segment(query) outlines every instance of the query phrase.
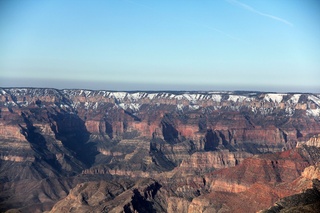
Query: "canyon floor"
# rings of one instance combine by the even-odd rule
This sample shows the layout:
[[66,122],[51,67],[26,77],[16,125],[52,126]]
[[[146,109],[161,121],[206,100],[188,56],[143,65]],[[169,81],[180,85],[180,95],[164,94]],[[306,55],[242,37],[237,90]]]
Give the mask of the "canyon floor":
[[320,212],[320,94],[302,93],[229,92],[146,91],[126,92],[81,90],[82,89],[60,90],[48,88],[0,88],[0,212],[204,212]]

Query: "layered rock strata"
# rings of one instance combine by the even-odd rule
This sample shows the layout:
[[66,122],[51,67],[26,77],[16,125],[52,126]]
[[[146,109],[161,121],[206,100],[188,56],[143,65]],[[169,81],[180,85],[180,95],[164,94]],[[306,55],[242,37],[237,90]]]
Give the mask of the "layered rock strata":
[[[157,206],[156,210],[173,211],[180,209],[193,211],[205,211],[204,205],[198,208],[198,204],[209,199],[207,208],[212,209],[214,205],[220,205],[225,196],[248,198],[254,187],[268,189],[269,193],[277,195],[266,203],[270,204],[280,197],[291,193],[274,191],[269,185],[292,181],[299,176],[305,167],[316,163],[318,155],[318,139],[312,136],[320,134],[320,94],[285,94],[254,92],[123,92],[26,88],[0,88],[0,94],[0,201],[0,211],[16,208],[31,212],[50,210],[53,204],[68,194],[69,190],[88,181],[92,181],[93,186],[103,181],[102,185],[109,186],[111,178],[118,177],[133,178],[133,184],[140,178],[151,178],[161,185],[161,201],[155,201],[139,192],[143,200]],[[23,185],[30,187],[30,196],[24,198],[18,193]],[[222,199],[213,205],[210,196],[215,196],[217,192]],[[133,204],[126,203],[127,210],[135,211]],[[96,205],[87,200],[91,209],[97,209]],[[233,209],[225,203],[223,209]],[[298,145],[300,151],[291,151]],[[140,197],[131,191],[131,195]],[[100,199],[111,199],[104,197]]]

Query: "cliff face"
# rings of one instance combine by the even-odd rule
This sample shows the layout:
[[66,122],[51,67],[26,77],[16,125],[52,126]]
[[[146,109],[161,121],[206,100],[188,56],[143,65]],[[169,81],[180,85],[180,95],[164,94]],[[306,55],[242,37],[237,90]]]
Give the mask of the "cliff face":
[[[316,148],[304,148],[318,145],[318,139],[312,137],[320,133],[320,96],[316,94],[283,94],[252,92],[114,92],[106,91],[2,88],[0,92],[0,181],[5,191],[0,192],[2,210],[21,207],[21,197],[15,195],[15,187],[27,181],[39,181],[50,178],[54,184],[41,183],[46,187],[33,187],[35,195],[41,193],[41,188],[54,187],[64,189],[53,196],[44,193],[46,203],[30,197],[23,201],[33,203],[39,211],[48,210],[53,203],[65,196],[69,190],[84,181],[100,181],[113,176],[122,176],[134,178],[161,178],[162,190],[168,190],[167,196],[178,202],[166,201],[166,208],[174,210],[181,207],[186,210],[190,200],[196,197],[200,199],[203,193],[218,191],[226,193],[239,193],[248,190],[253,183],[260,182],[274,183],[291,181],[299,176],[305,167],[315,162],[317,158]],[[270,154],[290,149],[300,147],[298,152],[286,151],[281,154]],[[197,199],[194,199],[191,209],[196,207]],[[263,157],[252,156],[269,152]]]

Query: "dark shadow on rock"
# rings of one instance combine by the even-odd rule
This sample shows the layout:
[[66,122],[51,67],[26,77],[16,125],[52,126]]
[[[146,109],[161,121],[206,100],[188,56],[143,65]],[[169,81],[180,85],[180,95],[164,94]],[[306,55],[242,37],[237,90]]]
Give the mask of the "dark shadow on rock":
[[165,170],[165,171],[169,171],[175,168],[176,165],[166,157],[162,150],[164,147],[164,143],[165,143],[162,139],[158,138],[155,138],[150,141],[150,149],[149,153],[152,158],[153,163],[158,166]]
[[204,149],[206,151],[216,151],[219,144],[219,138],[216,132],[215,132],[211,130],[207,130],[207,132],[205,136],[205,140]]
[[111,122],[105,121],[105,131],[107,135],[108,135],[110,139],[113,139],[113,128],[111,124],[109,123]]
[[98,153],[95,144],[92,142],[88,142],[90,134],[87,130],[84,121],[79,118],[76,114],[72,114],[65,112],[58,112],[55,114],[51,114],[50,117],[55,121],[55,125],[52,121],[51,127],[55,135],[56,139],[61,140],[64,146],[70,150],[74,152],[75,156],[86,165],[89,166],[93,165],[95,161],[95,157]]
[[128,204],[124,206],[124,212],[127,213],[139,212],[140,213],[149,213],[156,212],[156,211],[153,207],[152,202],[147,200],[146,197],[142,196],[137,188],[133,190],[134,195],[133,195],[131,203]]
[[49,151],[47,146],[47,142],[44,136],[39,133],[37,128],[34,126],[32,122],[25,113],[22,112],[21,115],[26,125],[26,128],[21,125],[19,125],[21,129],[21,133],[25,136],[26,140],[31,144],[31,148],[40,156],[36,156],[47,163],[51,166],[56,170],[60,172],[61,172],[61,167],[56,158],[54,154]]
[[165,116],[161,122],[162,130],[163,137],[166,142],[170,144],[175,144],[179,142],[179,134],[177,130],[174,126],[171,120],[168,116]]

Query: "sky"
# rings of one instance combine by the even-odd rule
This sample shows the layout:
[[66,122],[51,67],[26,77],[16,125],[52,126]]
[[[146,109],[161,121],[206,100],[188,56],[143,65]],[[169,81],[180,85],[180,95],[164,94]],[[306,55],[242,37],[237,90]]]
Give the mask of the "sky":
[[320,92],[320,2],[316,0],[160,0],[86,0],[0,0],[0,87],[40,87],[118,90],[235,90],[293,92]]

